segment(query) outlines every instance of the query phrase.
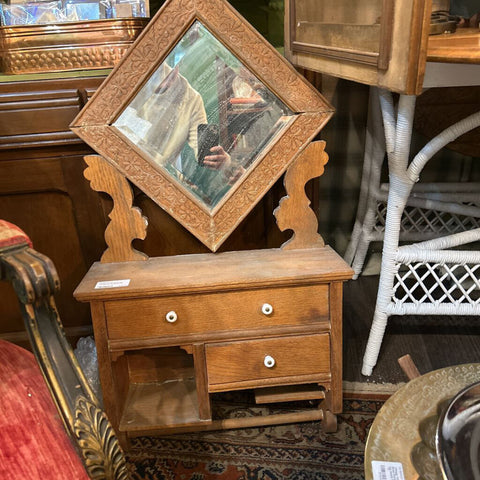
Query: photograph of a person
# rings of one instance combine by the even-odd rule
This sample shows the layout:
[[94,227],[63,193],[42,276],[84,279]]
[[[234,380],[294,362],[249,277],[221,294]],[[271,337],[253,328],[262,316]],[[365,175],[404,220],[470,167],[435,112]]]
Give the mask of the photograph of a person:
[[182,39],[153,73],[128,106],[114,122],[114,127],[145,154],[153,165],[166,171],[184,187],[202,201],[207,208],[214,208],[230,189],[247,171],[261,155],[270,142],[293,118],[293,113],[197,20],[185,34]]

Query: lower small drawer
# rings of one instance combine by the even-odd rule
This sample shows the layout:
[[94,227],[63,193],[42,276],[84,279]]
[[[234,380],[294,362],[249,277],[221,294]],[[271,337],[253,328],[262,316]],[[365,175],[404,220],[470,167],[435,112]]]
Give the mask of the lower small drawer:
[[265,385],[279,385],[292,383],[323,382],[330,374],[330,347],[329,334],[315,334],[315,335],[272,338],[206,345],[206,358],[208,377],[209,392],[258,387]]

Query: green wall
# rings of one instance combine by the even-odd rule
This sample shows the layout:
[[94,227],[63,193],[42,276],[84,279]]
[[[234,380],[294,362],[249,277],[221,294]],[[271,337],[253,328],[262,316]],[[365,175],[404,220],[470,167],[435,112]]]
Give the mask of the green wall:
[[[230,4],[243,16],[268,40],[276,47],[280,48],[283,47],[284,38],[283,31],[284,0],[230,0]],[[150,0],[150,8],[151,16],[153,16],[163,4],[166,0]]]

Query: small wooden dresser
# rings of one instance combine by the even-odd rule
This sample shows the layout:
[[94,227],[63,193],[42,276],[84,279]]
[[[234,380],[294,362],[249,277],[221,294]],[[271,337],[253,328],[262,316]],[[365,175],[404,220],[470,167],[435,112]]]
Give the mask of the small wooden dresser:
[[[94,264],[75,292],[77,300],[90,302],[105,405],[110,420],[125,445],[132,436],[320,420],[327,431],[336,428],[335,414],[342,409],[342,283],[353,275],[350,267],[323,240],[318,231],[318,221],[304,186],[321,175],[328,160],[324,141],[314,141],[334,111],[325,99],[224,0],[169,0],[145,29],[141,37],[71,125],[73,130],[99,154],[86,157],[86,175],[93,189],[109,194],[114,202],[105,236],[108,247],[99,263]],[[223,244],[282,175],[286,194],[267,210],[274,216],[280,232],[293,231],[293,236],[277,249],[257,249],[151,258],[132,248],[132,241],[146,237],[148,221],[134,202],[130,181],[214,252]],[[262,413],[229,415],[223,401],[239,397],[241,391],[254,392],[256,403],[274,405]],[[170,114],[187,106],[196,108],[174,118]],[[203,120],[203,110],[216,114]],[[143,121],[145,133],[136,128]],[[200,152],[205,148],[210,154],[204,157]]]
[[324,248],[285,251],[277,249],[153,258],[143,262],[95,263],[75,292],[76,299],[91,302],[106,410],[117,432],[125,438],[155,431],[159,433],[249,425],[248,419],[220,419],[212,417],[212,402],[217,392],[255,389],[257,403],[291,400],[325,399],[320,408],[285,414],[285,422],[321,418],[327,410],[336,414],[342,409],[342,340],[342,283],[351,277],[351,270],[332,249]]

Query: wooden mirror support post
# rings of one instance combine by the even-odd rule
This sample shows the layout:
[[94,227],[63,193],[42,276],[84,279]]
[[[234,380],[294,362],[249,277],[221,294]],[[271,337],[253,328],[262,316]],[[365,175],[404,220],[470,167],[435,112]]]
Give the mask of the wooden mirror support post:
[[[306,181],[321,175],[328,158],[324,142],[313,142],[301,153],[286,172],[284,181],[287,194],[274,212],[280,230],[293,230],[293,237],[278,249],[228,252],[135,259],[138,254],[131,247],[132,239],[143,237],[146,224],[138,209],[132,206],[128,183],[116,169],[99,156],[85,157],[89,165],[85,174],[95,190],[107,192],[115,201],[106,237],[108,248],[101,262],[94,264],[75,292],[77,300],[90,301],[106,412],[126,448],[129,438],[140,435],[232,428],[321,420],[327,432],[336,430],[336,414],[342,411],[342,284],[352,276],[352,271],[332,249],[325,245],[317,230],[317,221],[305,192]],[[295,411],[237,418],[221,418],[215,407],[219,393],[239,390],[253,391],[257,405],[274,404],[279,411],[284,402],[300,402]]]

